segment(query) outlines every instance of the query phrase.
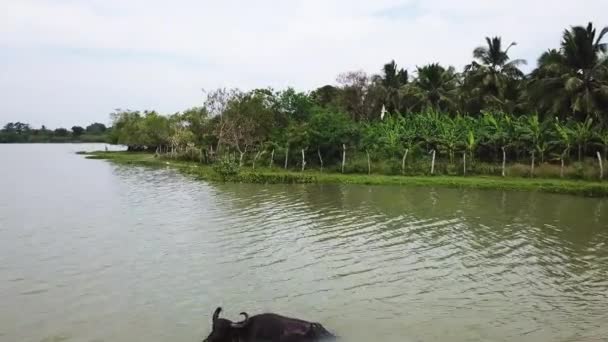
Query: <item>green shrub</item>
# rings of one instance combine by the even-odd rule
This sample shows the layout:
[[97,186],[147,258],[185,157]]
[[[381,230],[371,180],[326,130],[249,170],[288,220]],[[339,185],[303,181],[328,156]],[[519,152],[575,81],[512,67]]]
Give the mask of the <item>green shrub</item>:
[[214,164],[213,168],[215,172],[224,178],[228,178],[237,176],[239,174],[240,170],[238,163],[234,161],[227,158],[223,158]]

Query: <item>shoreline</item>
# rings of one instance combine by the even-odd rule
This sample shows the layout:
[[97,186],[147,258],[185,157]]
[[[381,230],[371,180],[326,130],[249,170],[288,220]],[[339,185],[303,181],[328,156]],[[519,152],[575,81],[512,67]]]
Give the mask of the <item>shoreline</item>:
[[183,173],[194,177],[199,180],[212,181],[269,184],[302,184],[306,183],[327,184],[351,184],[374,185],[411,186],[438,186],[442,187],[484,189],[522,191],[533,191],[584,196],[589,197],[608,197],[608,182],[597,182],[581,180],[566,180],[547,178],[532,178],[485,176],[412,176],[369,174],[345,174],[312,170],[302,172],[279,169],[259,169],[243,168],[238,175],[225,178],[215,172],[211,166],[187,161],[158,159],[152,153],[130,152],[111,152],[98,151],[94,152],[77,152],[86,158],[107,160],[119,164],[155,167],[172,167]]

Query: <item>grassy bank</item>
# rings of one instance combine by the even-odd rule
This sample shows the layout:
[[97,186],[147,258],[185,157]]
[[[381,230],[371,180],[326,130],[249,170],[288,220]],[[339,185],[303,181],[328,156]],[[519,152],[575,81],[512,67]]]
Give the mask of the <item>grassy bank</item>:
[[117,152],[93,152],[91,153],[80,153],[91,159],[105,159],[119,164],[138,165],[156,167],[173,167],[184,173],[199,179],[213,181],[230,181],[248,183],[327,183],[350,184],[383,185],[464,187],[470,188],[549,192],[599,197],[608,197],[608,182],[599,182],[537,178],[478,176],[463,177],[459,176],[400,176],[329,173],[323,173],[312,170],[303,172],[287,171],[279,168],[273,169],[259,169],[253,170],[249,167],[243,168],[239,174],[228,179],[224,178],[214,171],[212,167],[193,162],[156,158],[153,154],[147,153]]

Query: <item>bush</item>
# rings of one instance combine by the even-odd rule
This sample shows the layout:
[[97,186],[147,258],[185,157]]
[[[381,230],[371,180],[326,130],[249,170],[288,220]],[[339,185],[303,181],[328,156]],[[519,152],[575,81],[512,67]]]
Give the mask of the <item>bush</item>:
[[238,163],[228,158],[224,158],[219,161],[213,165],[214,171],[224,178],[228,178],[237,176],[239,174],[240,170]]

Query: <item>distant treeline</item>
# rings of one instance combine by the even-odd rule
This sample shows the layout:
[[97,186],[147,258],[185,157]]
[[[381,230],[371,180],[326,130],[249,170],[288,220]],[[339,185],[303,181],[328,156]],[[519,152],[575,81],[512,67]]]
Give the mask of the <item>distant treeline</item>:
[[74,126],[69,130],[65,128],[59,128],[52,130],[48,129],[43,125],[40,129],[32,128],[30,124],[19,122],[8,122],[0,131],[0,143],[52,143],[75,142],[106,142],[110,130],[103,123],[93,123],[84,128],[80,126]]
[[464,173],[509,174],[508,164],[528,165],[518,173],[533,174],[540,171],[540,166],[553,164],[558,174],[575,177],[600,173],[596,162],[599,152],[605,159],[608,152],[608,45],[602,41],[608,31],[608,27],[598,31],[591,24],[572,27],[563,32],[561,47],[544,52],[538,60],[538,66],[527,75],[518,68],[526,61],[509,58],[515,43],[504,45],[500,37],[486,38],[485,45],[474,49],[471,63],[461,71],[434,63],[418,67],[413,74],[391,62],[385,64],[379,74],[369,75],[361,71],[339,74],[336,85],[326,85],[309,92],[298,92],[290,88],[278,91],[268,88],[243,91],[236,89],[220,89],[209,92],[203,106],[166,116],[153,111],[120,110],[113,114],[113,129],[109,141],[129,146],[129,150],[147,150],[171,156],[211,163],[229,157],[241,165],[262,166],[279,165],[286,168],[324,168],[344,172],[371,172],[412,174],[428,172],[430,163],[437,159],[435,173],[460,174]]

